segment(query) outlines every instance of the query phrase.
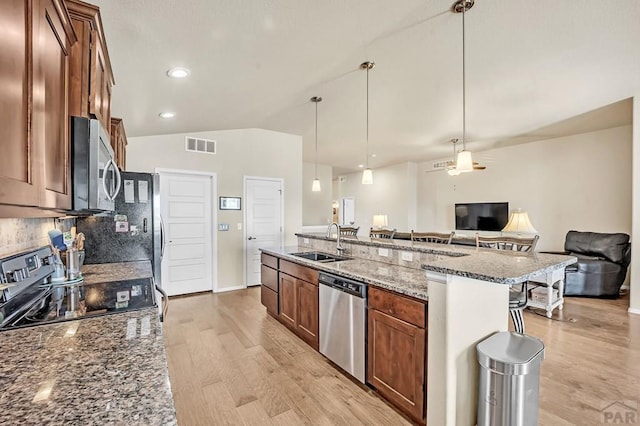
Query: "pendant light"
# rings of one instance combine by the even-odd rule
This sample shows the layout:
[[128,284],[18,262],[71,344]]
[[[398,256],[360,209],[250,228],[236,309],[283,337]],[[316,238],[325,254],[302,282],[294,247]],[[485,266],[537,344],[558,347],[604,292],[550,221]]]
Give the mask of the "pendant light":
[[456,170],[459,172],[469,172],[473,171],[473,161],[471,156],[471,152],[466,150],[466,81],[465,58],[465,12],[474,6],[474,0],[460,0],[455,3],[453,10],[456,13],[462,13],[462,94],[463,92],[462,107],[463,130],[462,139],[462,150],[458,153],[456,161]]
[[362,179],[362,184],[369,185],[373,184],[373,176],[372,171],[369,167],[368,163],[369,157],[368,144],[369,146],[369,71],[375,67],[375,63],[368,61],[360,64],[360,69],[366,70],[367,79],[366,80],[366,157],[365,168],[363,172]]
[[312,192],[321,192],[321,187],[320,181],[318,178],[318,139],[317,135],[318,129],[318,103],[322,101],[321,97],[314,96],[309,100],[315,104],[315,178],[312,184]]

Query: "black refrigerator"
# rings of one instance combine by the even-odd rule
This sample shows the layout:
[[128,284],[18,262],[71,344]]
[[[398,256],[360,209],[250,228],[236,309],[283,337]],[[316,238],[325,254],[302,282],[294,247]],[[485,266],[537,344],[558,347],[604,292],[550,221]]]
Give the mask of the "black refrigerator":
[[85,264],[96,264],[150,260],[152,264],[154,279],[157,285],[161,287],[161,262],[163,251],[163,233],[160,210],[159,175],[150,173],[121,172],[121,186],[115,198],[115,211],[77,219],[77,231],[85,234]]

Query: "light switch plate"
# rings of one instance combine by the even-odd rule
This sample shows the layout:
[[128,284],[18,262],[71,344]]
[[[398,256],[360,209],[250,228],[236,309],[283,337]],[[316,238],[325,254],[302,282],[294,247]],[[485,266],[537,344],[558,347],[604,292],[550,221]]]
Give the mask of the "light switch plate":
[[405,261],[410,262],[413,260],[413,256],[412,252],[408,252],[404,251],[402,252],[401,253],[401,260]]
[[237,223],[237,230],[242,230],[242,223]]
[[389,250],[385,248],[379,248],[378,251],[379,256],[388,257],[389,255]]
[[221,231],[228,231],[229,229],[229,224],[221,223],[218,226],[218,230]]

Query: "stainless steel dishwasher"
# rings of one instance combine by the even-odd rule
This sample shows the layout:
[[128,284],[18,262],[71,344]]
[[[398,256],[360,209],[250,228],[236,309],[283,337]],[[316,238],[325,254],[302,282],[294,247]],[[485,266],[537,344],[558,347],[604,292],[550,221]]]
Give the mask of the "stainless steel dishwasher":
[[319,273],[319,344],[320,352],[337,365],[361,382],[365,384],[366,290],[366,285],[361,282],[323,272]]

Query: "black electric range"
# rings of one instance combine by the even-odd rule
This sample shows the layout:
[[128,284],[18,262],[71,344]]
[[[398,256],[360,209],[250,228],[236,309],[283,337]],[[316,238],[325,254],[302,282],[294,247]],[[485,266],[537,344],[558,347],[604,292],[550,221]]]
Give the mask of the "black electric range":
[[0,259],[0,288],[3,288],[0,300],[0,331],[23,327],[33,326],[94,316],[112,314],[156,306],[154,286],[152,278],[140,278],[101,283],[86,284],[80,279],[58,283],[52,282],[54,256],[48,246],[39,249]]

